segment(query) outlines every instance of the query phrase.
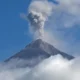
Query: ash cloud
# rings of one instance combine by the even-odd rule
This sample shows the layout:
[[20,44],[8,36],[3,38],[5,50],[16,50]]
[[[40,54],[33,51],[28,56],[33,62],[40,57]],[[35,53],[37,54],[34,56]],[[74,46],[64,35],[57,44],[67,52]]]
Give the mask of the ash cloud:
[[35,38],[42,38],[44,35],[44,28],[45,22],[49,19],[47,18],[51,15],[53,7],[52,8],[53,4],[50,2],[49,2],[46,0],[45,1],[35,0],[34,2],[33,0],[29,7],[29,11],[27,12],[29,12],[27,18],[30,24],[30,29],[32,33],[33,33]]

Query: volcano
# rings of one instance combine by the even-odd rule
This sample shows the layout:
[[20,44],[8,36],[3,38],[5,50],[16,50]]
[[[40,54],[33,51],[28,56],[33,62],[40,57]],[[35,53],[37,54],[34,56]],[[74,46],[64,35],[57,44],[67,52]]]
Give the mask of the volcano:
[[[25,60],[26,61],[27,60],[27,61],[34,60],[34,62],[33,62],[32,63],[30,62],[30,63],[28,62],[28,63],[24,63],[27,66],[28,64],[29,66],[35,65],[38,63],[42,60],[46,58],[49,58],[50,56],[55,56],[55,55],[58,55],[58,54],[69,60],[73,59],[74,57],[65,53],[60,51],[60,50],[57,49],[55,47],[50,44],[42,40],[42,39],[37,39],[36,41],[34,41],[25,47],[25,48],[11,57],[4,62],[8,62],[12,60],[21,59],[21,60]],[[34,60],[35,59],[35,60]],[[21,66],[22,66],[22,65]]]

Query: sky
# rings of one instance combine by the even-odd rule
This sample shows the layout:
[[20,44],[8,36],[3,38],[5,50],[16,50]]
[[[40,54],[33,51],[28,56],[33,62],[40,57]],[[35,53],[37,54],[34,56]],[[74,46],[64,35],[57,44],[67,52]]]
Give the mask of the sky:
[[[30,5],[31,0],[0,0],[0,61],[2,61],[6,59],[16,53],[22,49],[28,44],[32,41],[32,38],[29,33],[29,29],[28,29],[29,27],[28,22],[20,17],[20,14],[23,13],[27,13],[29,5]],[[65,2],[62,0],[60,0],[61,6],[60,4],[56,11],[56,9],[54,9],[54,12],[51,17],[50,17],[48,22],[47,22],[45,26],[48,26],[45,28],[49,29],[50,28],[52,32],[52,34],[56,34],[54,35],[59,38],[58,39],[60,46],[58,47],[59,46],[55,46],[61,49],[61,50],[71,54],[77,55],[78,57],[80,50],[79,51],[80,44],[79,46],[80,42],[80,29],[79,18],[78,20],[79,16],[76,12],[79,13],[78,10],[70,12],[74,7],[77,7],[77,10],[79,6],[71,4],[67,4],[67,2]],[[72,9],[70,10],[66,10],[61,8],[64,6],[65,3],[65,8],[70,9]],[[78,3],[76,2],[75,1],[75,0],[70,0],[72,4],[73,2]],[[72,16],[75,15],[76,17],[76,18]],[[57,6],[57,2],[55,2],[56,4]],[[53,44],[57,44],[55,43],[53,42]],[[49,0],[52,1],[53,3],[53,0]],[[58,1],[59,3],[59,0],[55,0]],[[57,41],[56,38],[55,40]],[[65,46],[65,50],[64,48]],[[78,1],[80,0],[77,0]],[[50,26],[52,27],[49,27]],[[61,47],[62,46],[64,47]]]
[[27,12],[27,9],[29,5],[30,1],[31,0],[0,0],[0,62],[1,60],[5,60],[5,59],[19,51],[20,49],[25,47],[28,43],[32,41],[31,36],[30,38],[27,34],[28,30],[28,25],[27,21],[23,20],[20,16],[20,13]]

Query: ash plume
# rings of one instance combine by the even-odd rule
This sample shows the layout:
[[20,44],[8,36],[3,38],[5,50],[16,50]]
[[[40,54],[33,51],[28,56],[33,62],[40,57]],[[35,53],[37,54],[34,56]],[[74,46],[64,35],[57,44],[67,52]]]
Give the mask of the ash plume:
[[39,1],[32,1],[32,2],[29,7],[29,11],[27,12],[29,12],[27,18],[30,24],[30,29],[32,33],[33,33],[35,38],[42,38],[44,35],[44,27],[45,23],[48,19],[48,16],[50,16],[52,11],[52,6],[53,6],[51,2],[45,1],[41,1],[37,0]]

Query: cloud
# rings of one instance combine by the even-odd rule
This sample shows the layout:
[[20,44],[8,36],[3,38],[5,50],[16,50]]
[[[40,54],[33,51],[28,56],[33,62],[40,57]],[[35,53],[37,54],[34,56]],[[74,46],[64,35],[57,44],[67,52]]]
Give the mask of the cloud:
[[[80,67],[79,69],[80,65],[79,61],[75,59],[76,60],[69,61],[65,59],[59,55],[55,56],[53,56],[47,59],[46,59],[34,68],[33,69],[32,68],[30,72],[23,77],[24,80],[28,79],[29,80],[79,80],[80,78]],[[20,80],[22,80],[21,78]]]
[[80,15],[80,0],[64,0],[66,1],[62,0],[55,0],[59,2],[59,4],[60,8],[64,10],[66,12],[76,16]]
[[[4,67],[2,63],[0,66],[0,80],[80,80],[80,58],[75,58],[75,59],[70,61],[66,59],[59,55],[55,55],[57,56],[52,56],[46,59],[45,59],[37,65],[35,67],[29,68],[31,67],[21,68],[12,68],[14,69],[8,68],[6,67],[7,65],[6,63],[5,66],[5,68],[2,67]],[[11,62],[10,64],[12,64]]]
[[54,0],[58,2],[58,4],[54,7],[54,11],[53,16],[54,24],[52,25],[55,25],[59,27],[63,27],[68,28],[73,27],[77,24],[80,24],[80,1],[78,0]]

